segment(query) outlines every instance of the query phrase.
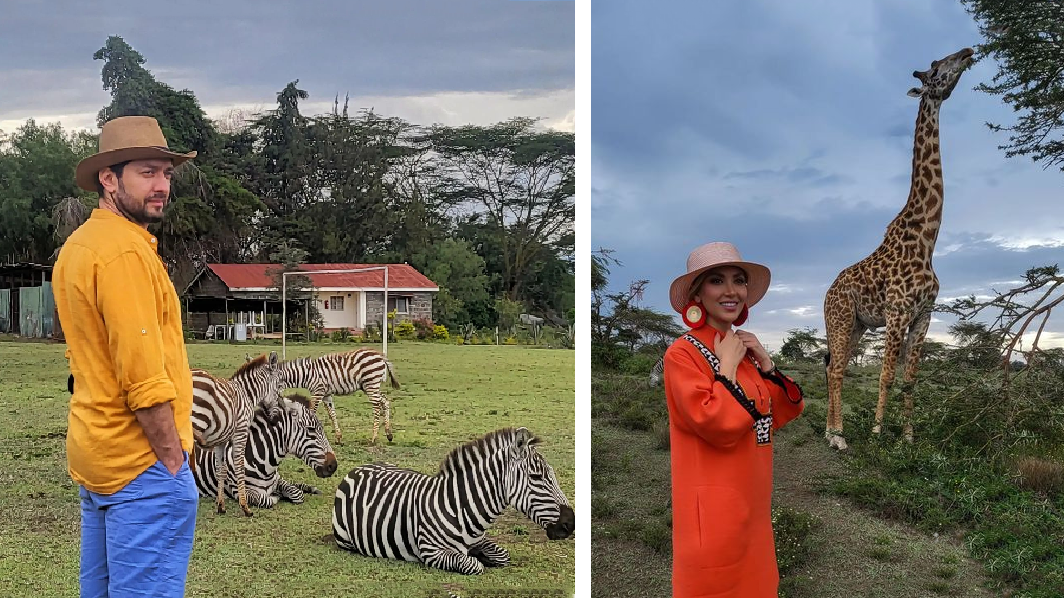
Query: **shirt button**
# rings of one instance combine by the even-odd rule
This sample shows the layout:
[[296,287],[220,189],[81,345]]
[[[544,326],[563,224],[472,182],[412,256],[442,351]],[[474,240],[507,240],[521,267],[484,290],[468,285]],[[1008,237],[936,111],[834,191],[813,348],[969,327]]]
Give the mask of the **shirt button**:
[[156,238],[152,237],[151,239],[151,243],[156,243]]

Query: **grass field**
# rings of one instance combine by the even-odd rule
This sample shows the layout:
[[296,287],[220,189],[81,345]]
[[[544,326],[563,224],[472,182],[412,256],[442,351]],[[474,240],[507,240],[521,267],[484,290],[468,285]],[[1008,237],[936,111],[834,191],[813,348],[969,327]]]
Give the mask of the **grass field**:
[[[345,441],[334,446],[340,466],[334,478],[320,479],[298,459],[286,459],[281,474],[293,481],[315,484],[324,491],[301,505],[282,503],[270,510],[259,509],[247,520],[231,500],[228,514],[216,515],[211,499],[201,499],[186,596],[320,597],[333,595],[413,598],[437,594],[443,588],[471,596],[497,589],[538,589],[571,592],[574,585],[574,538],[549,542],[543,529],[510,508],[488,533],[511,553],[511,566],[470,577],[440,571],[412,563],[366,558],[338,549],[330,536],[333,492],[345,473],[361,464],[381,460],[428,473],[436,471],[443,457],[458,444],[504,426],[527,426],[544,440],[541,450],[554,467],[565,494],[574,500],[574,352],[511,347],[390,343],[389,355],[403,388],[384,390],[393,403],[394,444],[387,444],[381,431],[378,447],[368,446],[373,414],[362,392],[334,400]],[[78,490],[66,473],[65,440],[68,404],[65,344],[0,342],[0,596],[69,597],[78,594],[79,525]],[[210,344],[189,345],[190,364],[220,375],[230,375],[244,360],[245,352],[260,353],[281,347]],[[311,356],[347,348],[334,345],[289,345],[288,358]],[[318,411],[334,442],[325,408]]]

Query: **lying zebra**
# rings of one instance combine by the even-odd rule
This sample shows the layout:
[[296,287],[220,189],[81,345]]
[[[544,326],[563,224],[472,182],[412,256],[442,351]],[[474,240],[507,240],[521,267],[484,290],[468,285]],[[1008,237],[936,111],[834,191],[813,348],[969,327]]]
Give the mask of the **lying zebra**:
[[324,400],[338,441],[342,441],[342,434],[338,425],[332,395],[351,395],[361,389],[368,396],[374,412],[373,427],[371,443],[376,443],[380,422],[383,415],[386,436],[389,442],[393,440],[390,403],[380,390],[386,375],[390,380],[393,389],[400,388],[391,363],[379,352],[369,349],[357,349],[351,351],[327,354],[316,358],[300,358],[283,362],[280,367],[281,380],[285,388],[304,388],[312,394],[311,408],[316,411],[319,402]]
[[[309,399],[291,393],[282,399],[283,413],[277,421],[271,422],[263,409],[257,409],[249,431],[245,457],[245,474],[248,504],[260,508],[271,508],[281,499],[297,504],[304,502],[304,493],[321,494],[316,487],[303,484],[294,484],[281,477],[278,470],[283,457],[288,453],[302,459],[321,478],[331,477],[337,469],[337,462],[320,420],[309,407]],[[211,453],[201,452],[196,454],[194,475],[201,496],[216,496],[218,488],[215,463]],[[232,445],[227,443],[224,452],[224,462],[230,476],[235,475]],[[231,477],[226,482],[225,491],[230,497],[237,498]]]
[[[218,482],[214,488],[224,488],[228,468],[222,466],[226,443],[231,442],[237,487],[237,499],[246,517],[252,515],[247,503],[244,456],[250,424],[257,407],[262,404],[271,419],[278,419],[282,413],[280,391],[284,388],[280,383],[277,353],[272,351],[268,360],[264,354],[245,364],[228,380],[216,377],[203,370],[193,369],[193,407],[191,416],[195,441],[194,452],[198,453],[213,448]],[[216,496],[217,512],[224,513],[225,492],[218,492]]]
[[487,538],[484,533],[508,505],[512,505],[545,529],[549,539],[563,539],[572,534],[575,525],[574,512],[558,484],[553,469],[536,448],[539,441],[525,428],[504,428],[454,449],[444,460],[438,473],[432,476],[386,464],[372,464],[353,469],[342,481],[336,491],[332,521],[335,541],[340,547],[363,555],[421,562],[428,566],[464,574],[481,574],[486,566],[504,566],[510,561],[508,552]]

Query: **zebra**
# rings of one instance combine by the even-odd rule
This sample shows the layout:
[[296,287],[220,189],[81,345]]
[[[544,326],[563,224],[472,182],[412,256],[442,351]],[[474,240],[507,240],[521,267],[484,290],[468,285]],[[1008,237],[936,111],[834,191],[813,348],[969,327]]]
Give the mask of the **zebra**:
[[[192,369],[193,393],[192,424],[195,441],[198,449],[213,449],[218,481],[216,488],[224,488],[227,468],[221,465],[228,441],[232,442],[234,467],[238,491],[238,501],[246,517],[252,515],[247,503],[244,456],[249,428],[257,406],[261,403],[271,420],[277,420],[283,412],[280,392],[283,388],[280,381],[277,353],[272,351],[268,358],[262,355],[246,363],[228,380],[216,377],[203,370]],[[218,492],[216,500],[218,513],[224,513],[225,492]]]
[[649,386],[654,387],[661,385],[664,378],[664,355],[654,365],[649,375]]
[[380,353],[370,349],[357,349],[351,351],[327,354],[316,358],[303,358],[285,361],[281,364],[280,371],[281,380],[286,388],[304,388],[312,394],[311,408],[316,411],[319,402],[324,400],[338,441],[342,442],[342,435],[337,420],[332,395],[349,395],[360,389],[368,396],[374,411],[373,429],[371,443],[376,443],[382,415],[384,420],[385,433],[389,443],[393,440],[390,402],[380,391],[386,375],[390,380],[392,388],[399,389],[400,385],[394,373],[394,366]]
[[549,539],[564,539],[571,535],[575,526],[574,511],[560,488],[552,468],[537,450],[538,440],[525,428],[503,428],[458,447],[447,456],[434,476],[379,463],[355,468],[342,480],[336,492],[332,520],[335,541],[339,547],[367,556],[392,558],[423,563],[427,566],[464,574],[481,574],[485,567],[505,566],[509,561],[509,552],[485,537],[485,531],[500,515],[507,505],[512,505],[545,529]]
[[[337,461],[320,420],[310,409],[308,399],[291,393],[283,398],[283,413],[276,422],[271,422],[265,410],[257,409],[250,427],[245,455],[245,478],[249,505],[261,508],[271,508],[282,498],[298,505],[304,501],[304,493],[321,494],[316,487],[304,484],[294,484],[281,477],[278,470],[281,461],[287,453],[299,457],[322,478],[333,476],[337,468]],[[194,477],[201,496],[218,496],[216,465],[211,453],[201,452],[196,455]],[[235,477],[232,444],[226,443],[223,457],[229,475]],[[230,477],[224,487],[229,497],[238,498]]]

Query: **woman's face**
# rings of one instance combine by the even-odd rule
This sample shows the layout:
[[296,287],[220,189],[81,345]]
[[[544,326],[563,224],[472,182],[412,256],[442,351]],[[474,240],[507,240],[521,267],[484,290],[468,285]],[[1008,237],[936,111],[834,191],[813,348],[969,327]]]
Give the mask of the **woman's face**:
[[747,280],[746,273],[740,268],[733,266],[723,266],[709,270],[695,296],[705,308],[708,323],[718,330],[727,331],[739,316],[746,303],[747,293]]

